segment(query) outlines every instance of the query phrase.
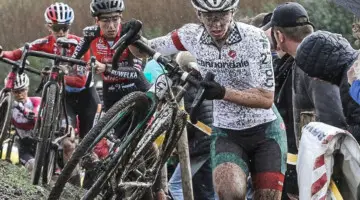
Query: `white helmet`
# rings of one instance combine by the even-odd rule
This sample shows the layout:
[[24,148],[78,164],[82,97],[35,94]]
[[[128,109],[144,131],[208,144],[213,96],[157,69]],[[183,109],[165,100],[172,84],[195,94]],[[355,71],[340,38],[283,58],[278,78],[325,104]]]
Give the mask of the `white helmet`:
[[123,1],[124,0],[92,0],[91,4],[90,5],[90,10],[93,17],[97,16],[101,14],[115,12],[121,12],[125,10],[125,5]]
[[[29,87],[29,82],[30,84],[29,77],[24,73],[20,74],[22,75],[17,74],[16,77],[16,79],[14,83],[14,87],[13,90],[17,90],[22,89]],[[6,78],[5,81],[5,86],[8,80],[8,78]]]
[[219,12],[231,10],[236,9],[239,3],[239,0],[191,0],[191,2],[195,9],[201,12]]
[[66,4],[62,3],[53,3],[55,4],[51,4],[45,11],[44,16],[47,23],[60,24],[71,24],[74,20],[74,12],[72,8]]

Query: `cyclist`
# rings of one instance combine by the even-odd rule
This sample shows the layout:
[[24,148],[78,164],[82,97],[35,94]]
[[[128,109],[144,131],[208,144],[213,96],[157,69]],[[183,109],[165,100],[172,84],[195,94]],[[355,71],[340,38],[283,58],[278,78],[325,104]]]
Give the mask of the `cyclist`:
[[214,100],[213,125],[213,139],[211,147],[211,153],[213,169],[213,179],[216,192],[220,199],[245,199],[247,178],[251,171],[255,190],[254,199],[280,199],[286,166],[286,156],[287,152],[285,127],[273,103],[274,95],[274,79],[272,65],[272,59],[269,42],[263,31],[255,27],[234,21],[234,16],[239,0],[190,0],[196,11],[201,24],[187,24],[165,36],[153,39],[149,41],[151,47],[165,55],[187,50],[196,58],[200,71],[204,77],[206,71],[216,74],[215,81],[202,81],[201,83],[205,88],[205,99]]
[[[76,49],[73,55],[74,58],[81,58],[89,49],[96,57],[96,73],[102,75],[103,83],[103,101],[105,112],[110,109],[112,105],[118,101],[124,96],[134,91],[146,91],[150,86],[142,72],[142,64],[141,60],[134,57],[129,50],[126,50],[121,57],[118,63],[119,68],[116,70],[111,68],[111,63],[115,50],[110,49],[113,44],[122,36],[124,31],[128,28],[128,23],[122,23],[122,12],[124,11],[125,7],[123,0],[91,0],[90,7],[91,14],[95,19],[97,25],[86,27],[83,31],[83,37]],[[108,145],[106,140],[102,140],[96,147],[94,151],[99,158],[105,158],[108,154]],[[85,179],[84,185],[86,189],[91,184],[92,174],[89,173]]]
[[[29,79],[27,75],[24,73],[20,75],[17,75],[12,92],[15,100],[13,104],[11,121],[16,130],[16,131],[20,138],[18,142],[19,142],[19,153],[20,161],[31,173],[34,163],[34,159],[36,147],[36,141],[31,139],[31,131],[34,127],[38,111],[40,106],[41,98],[37,97],[28,97]],[[7,77],[5,83],[5,85],[7,81]]]
[[105,109],[106,111],[116,102],[129,93],[140,90],[144,91],[149,88],[149,84],[146,80],[142,72],[142,64],[141,60],[134,57],[132,53],[128,50],[124,52],[119,61],[119,68],[116,70],[111,68],[111,63],[113,55],[116,51],[109,48],[122,36],[123,30],[127,30],[128,23],[122,23],[122,12],[124,11],[125,7],[123,0],[92,0],[90,7],[91,14],[95,19],[96,25],[84,28],[84,37],[74,52],[73,57],[80,58],[89,48],[96,57],[96,72],[102,75],[103,81],[103,97]]
[[[94,87],[92,86],[87,87],[87,75],[86,68],[81,66],[75,66],[69,73],[65,78],[66,90],[66,96],[67,112],[69,116],[71,126],[76,128],[76,115],[78,115],[80,123],[80,138],[84,137],[88,131],[92,128],[94,118],[99,100],[99,98]],[[78,42],[82,39],[69,33],[70,27],[74,20],[74,11],[69,5],[62,3],[55,3],[47,7],[44,14],[47,29],[51,32],[51,35],[45,37],[34,41],[30,45],[31,50],[41,51],[61,55],[62,48],[56,43],[57,39],[63,37],[75,40]],[[22,54],[22,47],[13,51],[5,51],[0,54],[0,56],[14,60],[20,59]],[[75,49],[75,47],[71,47],[66,50],[67,56],[71,56]],[[65,161],[71,154],[72,150],[68,149],[68,151],[64,151]],[[84,60],[88,61],[90,57],[90,52],[84,52]],[[67,140],[64,147],[67,146],[72,149],[76,146],[67,142],[71,142]]]

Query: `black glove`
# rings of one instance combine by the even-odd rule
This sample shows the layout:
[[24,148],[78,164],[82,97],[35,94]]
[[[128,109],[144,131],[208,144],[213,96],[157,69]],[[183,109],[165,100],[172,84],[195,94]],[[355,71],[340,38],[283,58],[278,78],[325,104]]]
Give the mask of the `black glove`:
[[226,91],[225,87],[221,85],[215,81],[202,81],[201,80],[200,85],[205,88],[204,94],[204,98],[208,100],[221,99],[223,99],[225,95],[225,91]]
[[24,116],[29,120],[34,120],[35,118],[35,113],[31,111],[27,112],[24,112]]

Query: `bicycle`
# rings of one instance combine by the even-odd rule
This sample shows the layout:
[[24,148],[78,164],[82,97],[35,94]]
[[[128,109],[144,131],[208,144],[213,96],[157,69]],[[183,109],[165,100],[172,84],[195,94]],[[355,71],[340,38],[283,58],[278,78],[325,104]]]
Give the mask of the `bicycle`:
[[[62,63],[76,64],[77,65],[86,66],[87,64],[85,61],[74,59],[64,56],[50,54],[42,52],[34,51],[29,50],[29,43],[24,46],[25,52],[25,58],[32,56],[50,59],[55,61],[51,69],[50,76],[47,77],[47,81],[42,88],[42,101],[40,107],[38,119],[35,125],[33,138],[37,141],[34,169],[33,169],[31,178],[34,185],[38,185],[41,175],[43,184],[48,184],[50,181],[55,169],[56,154],[60,143],[62,140],[69,136],[68,132],[69,124],[66,111],[64,92],[65,83],[64,80],[64,76],[66,75],[67,69],[60,65]],[[59,122],[62,114],[64,115],[66,124],[65,129],[65,134],[61,131]],[[92,64],[94,64],[94,57],[92,60]],[[72,134],[71,137],[75,137]]]
[[[97,125],[93,127],[82,141],[64,168],[50,194],[48,199],[58,199],[66,183],[75,167],[83,157],[85,160],[92,152],[93,147],[104,137],[113,143],[109,151],[109,156],[100,162],[94,170],[99,173],[95,182],[81,199],[93,199],[100,194],[103,199],[112,199],[115,195],[115,199],[138,199],[147,193],[151,193],[151,189],[156,181],[159,172],[172,152],[179,139],[186,124],[187,115],[183,107],[178,106],[183,96],[190,84],[199,87],[199,81],[188,73],[181,70],[178,66],[174,66],[165,58],[142,42],[136,40],[134,44],[143,51],[151,56],[165,67],[169,73],[159,77],[155,84],[146,93],[142,92],[133,92],[123,98],[119,101],[98,121]],[[113,47],[116,51],[113,58],[112,66],[116,69],[119,57],[131,42],[132,38],[138,33],[142,26],[141,22],[136,21],[136,25],[129,30]],[[203,88],[200,88],[198,95],[193,104],[193,111],[190,116],[192,122],[196,122],[196,109],[202,100]],[[122,133],[122,137],[116,137],[110,130],[114,128],[117,124],[121,124],[121,131],[115,131]],[[163,140],[161,146],[155,147],[154,144],[156,139],[163,135]],[[205,78],[209,79],[213,78],[213,74],[207,74]],[[175,96],[172,87],[178,90]],[[156,109],[162,104],[159,110]],[[155,115],[155,119],[151,119]]]
[[[7,64],[12,65],[12,69],[7,76],[9,80],[5,83],[5,87],[0,91],[0,147],[1,145],[0,152],[1,156],[3,149],[3,145],[2,147],[4,141],[11,136],[11,115],[13,106],[14,98],[11,92],[14,87],[14,81],[15,83],[17,73],[20,74],[24,73],[24,70],[33,74],[40,75],[39,71],[31,67],[26,62],[23,57],[20,62],[13,61],[5,58],[0,58],[0,62],[6,63]],[[6,160],[10,161],[10,157],[11,151],[13,144],[13,139],[7,144],[6,156]]]

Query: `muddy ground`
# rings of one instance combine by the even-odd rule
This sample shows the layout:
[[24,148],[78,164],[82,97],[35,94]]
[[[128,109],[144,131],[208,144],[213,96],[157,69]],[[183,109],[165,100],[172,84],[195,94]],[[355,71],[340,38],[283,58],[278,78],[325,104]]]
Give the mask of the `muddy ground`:
[[[14,165],[6,161],[0,160],[0,200],[41,200],[46,199],[51,189],[51,186],[35,186],[31,184],[31,179],[30,175],[27,171],[23,166]],[[64,190],[61,199],[66,200],[80,199],[83,190],[75,186],[68,184]]]

